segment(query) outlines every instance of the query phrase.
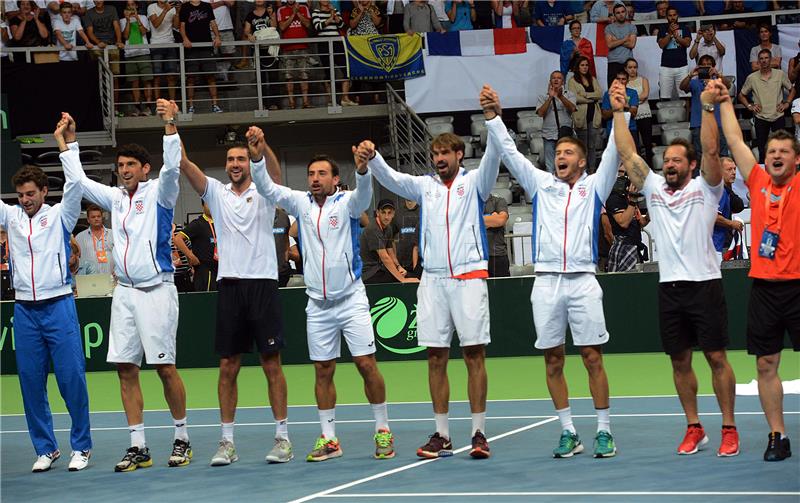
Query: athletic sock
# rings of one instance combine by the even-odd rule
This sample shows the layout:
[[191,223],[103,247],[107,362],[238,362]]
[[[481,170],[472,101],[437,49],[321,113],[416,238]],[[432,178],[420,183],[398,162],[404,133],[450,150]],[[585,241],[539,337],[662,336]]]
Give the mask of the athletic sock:
[[189,441],[187,426],[187,418],[185,417],[182,419],[174,419],[174,424],[175,428],[174,437],[175,440],[181,440],[185,442]]
[[596,407],[597,421],[597,432],[604,431],[611,433],[610,424],[610,407],[600,409]]
[[229,423],[221,423],[222,429],[222,439],[233,443],[234,439],[234,421]]
[[450,439],[449,430],[448,413],[435,413],[436,432],[441,436],[447,439]]
[[335,430],[335,408],[323,410],[324,409],[318,409],[319,416],[322,430],[322,435],[327,439],[332,439],[336,437]]
[[146,447],[145,434],[144,427],[144,423],[133,425],[129,425],[131,447],[138,447],[142,449]]
[[382,429],[389,430],[388,417],[388,410],[386,402],[376,404],[371,404],[373,415],[375,419],[375,432]]
[[561,425],[562,431],[567,430],[574,434],[577,433],[573,423],[571,413],[571,407],[567,407],[563,409],[556,409]]
[[478,430],[485,434],[486,411],[479,413],[471,413],[472,419],[472,435],[473,437]]
[[277,420],[276,418],[276,429],[275,438],[280,439],[289,440],[288,431],[288,417],[283,419]]

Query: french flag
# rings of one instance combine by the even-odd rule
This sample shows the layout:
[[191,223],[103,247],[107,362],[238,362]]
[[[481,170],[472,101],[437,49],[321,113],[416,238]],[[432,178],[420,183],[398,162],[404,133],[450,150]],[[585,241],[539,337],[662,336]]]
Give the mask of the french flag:
[[[562,42],[570,38],[570,34],[568,25],[563,26],[541,27],[530,27],[530,37],[532,42],[538,45],[545,51],[556,53],[560,53]],[[607,57],[608,51],[604,33],[606,24],[590,23],[582,24],[581,36],[591,42],[594,49],[594,53],[596,57]]]
[[456,31],[443,33],[432,32],[426,33],[428,54],[432,56],[487,56],[523,53],[527,52],[526,41],[527,36],[525,28],[507,28],[504,29]]

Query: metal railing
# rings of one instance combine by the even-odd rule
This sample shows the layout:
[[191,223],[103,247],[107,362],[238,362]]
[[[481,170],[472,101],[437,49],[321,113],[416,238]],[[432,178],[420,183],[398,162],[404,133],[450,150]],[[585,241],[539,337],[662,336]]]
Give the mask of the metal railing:
[[425,122],[409,107],[398,93],[391,86],[385,85],[388,98],[390,139],[396,164],[395,168],[400,171],[415,174],[430,174],[432,170],[430,163],[430,143],[432,137],[428,130]]

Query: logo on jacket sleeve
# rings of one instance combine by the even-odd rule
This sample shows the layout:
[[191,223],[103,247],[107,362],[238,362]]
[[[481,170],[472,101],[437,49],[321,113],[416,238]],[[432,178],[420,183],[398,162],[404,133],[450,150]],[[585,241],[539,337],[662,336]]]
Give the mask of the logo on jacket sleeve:
[[339,224],[339,221],[337,215],[333,215],[329,217],[329,225],[331,229],[337,229]]
[[134,202],[135,213],[138,214],[143,214],[144,210],[144,205],[143,200],[139,199]]

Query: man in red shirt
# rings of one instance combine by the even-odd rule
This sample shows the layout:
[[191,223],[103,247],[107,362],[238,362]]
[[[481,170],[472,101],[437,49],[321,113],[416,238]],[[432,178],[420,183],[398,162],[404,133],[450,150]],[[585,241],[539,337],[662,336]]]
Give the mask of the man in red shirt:
[[750,276],[753,280],[748,311],[747,344],[749,353],[756,356],[757,362],[759,397],[770,429],[768,446],[764,455],[765,461],[781,461],[791,455],[789,439],[785,435],[783,415],[783,391],[778,369],[784,342],[784,334],[788,332],[794,351],[800,351],[800,255],[797,251],[800,243],[800,177],[796,173],[800,158],[800,146],[797,140],[784,130],[775,131],[767,139],[764,166],[757,164],[750,147],[744,143],[728,92],[719,80],[709,81],[720,88],[713,103],[703,103],[704,110],[719,105],[724,134],[737,165],[749,189],[751,208],[751,231],[752,239]]
[[[288,101],[289,108],[295,109],[296,105],[294,97],[294,80],[300,80],[300,85],[303,101],[303,108],[311,108],[311,104],[308,98],[308,43],[303,43],[282,45],[281,50],[283,57],[284,70],[287,83]],[[298,4],[295,0],[288,0],[285,5],[278,10],[277,16],[279,28],[283,39],[299,39],[311,37],[307,29],[311,26],[311,15],[307,6]]]

